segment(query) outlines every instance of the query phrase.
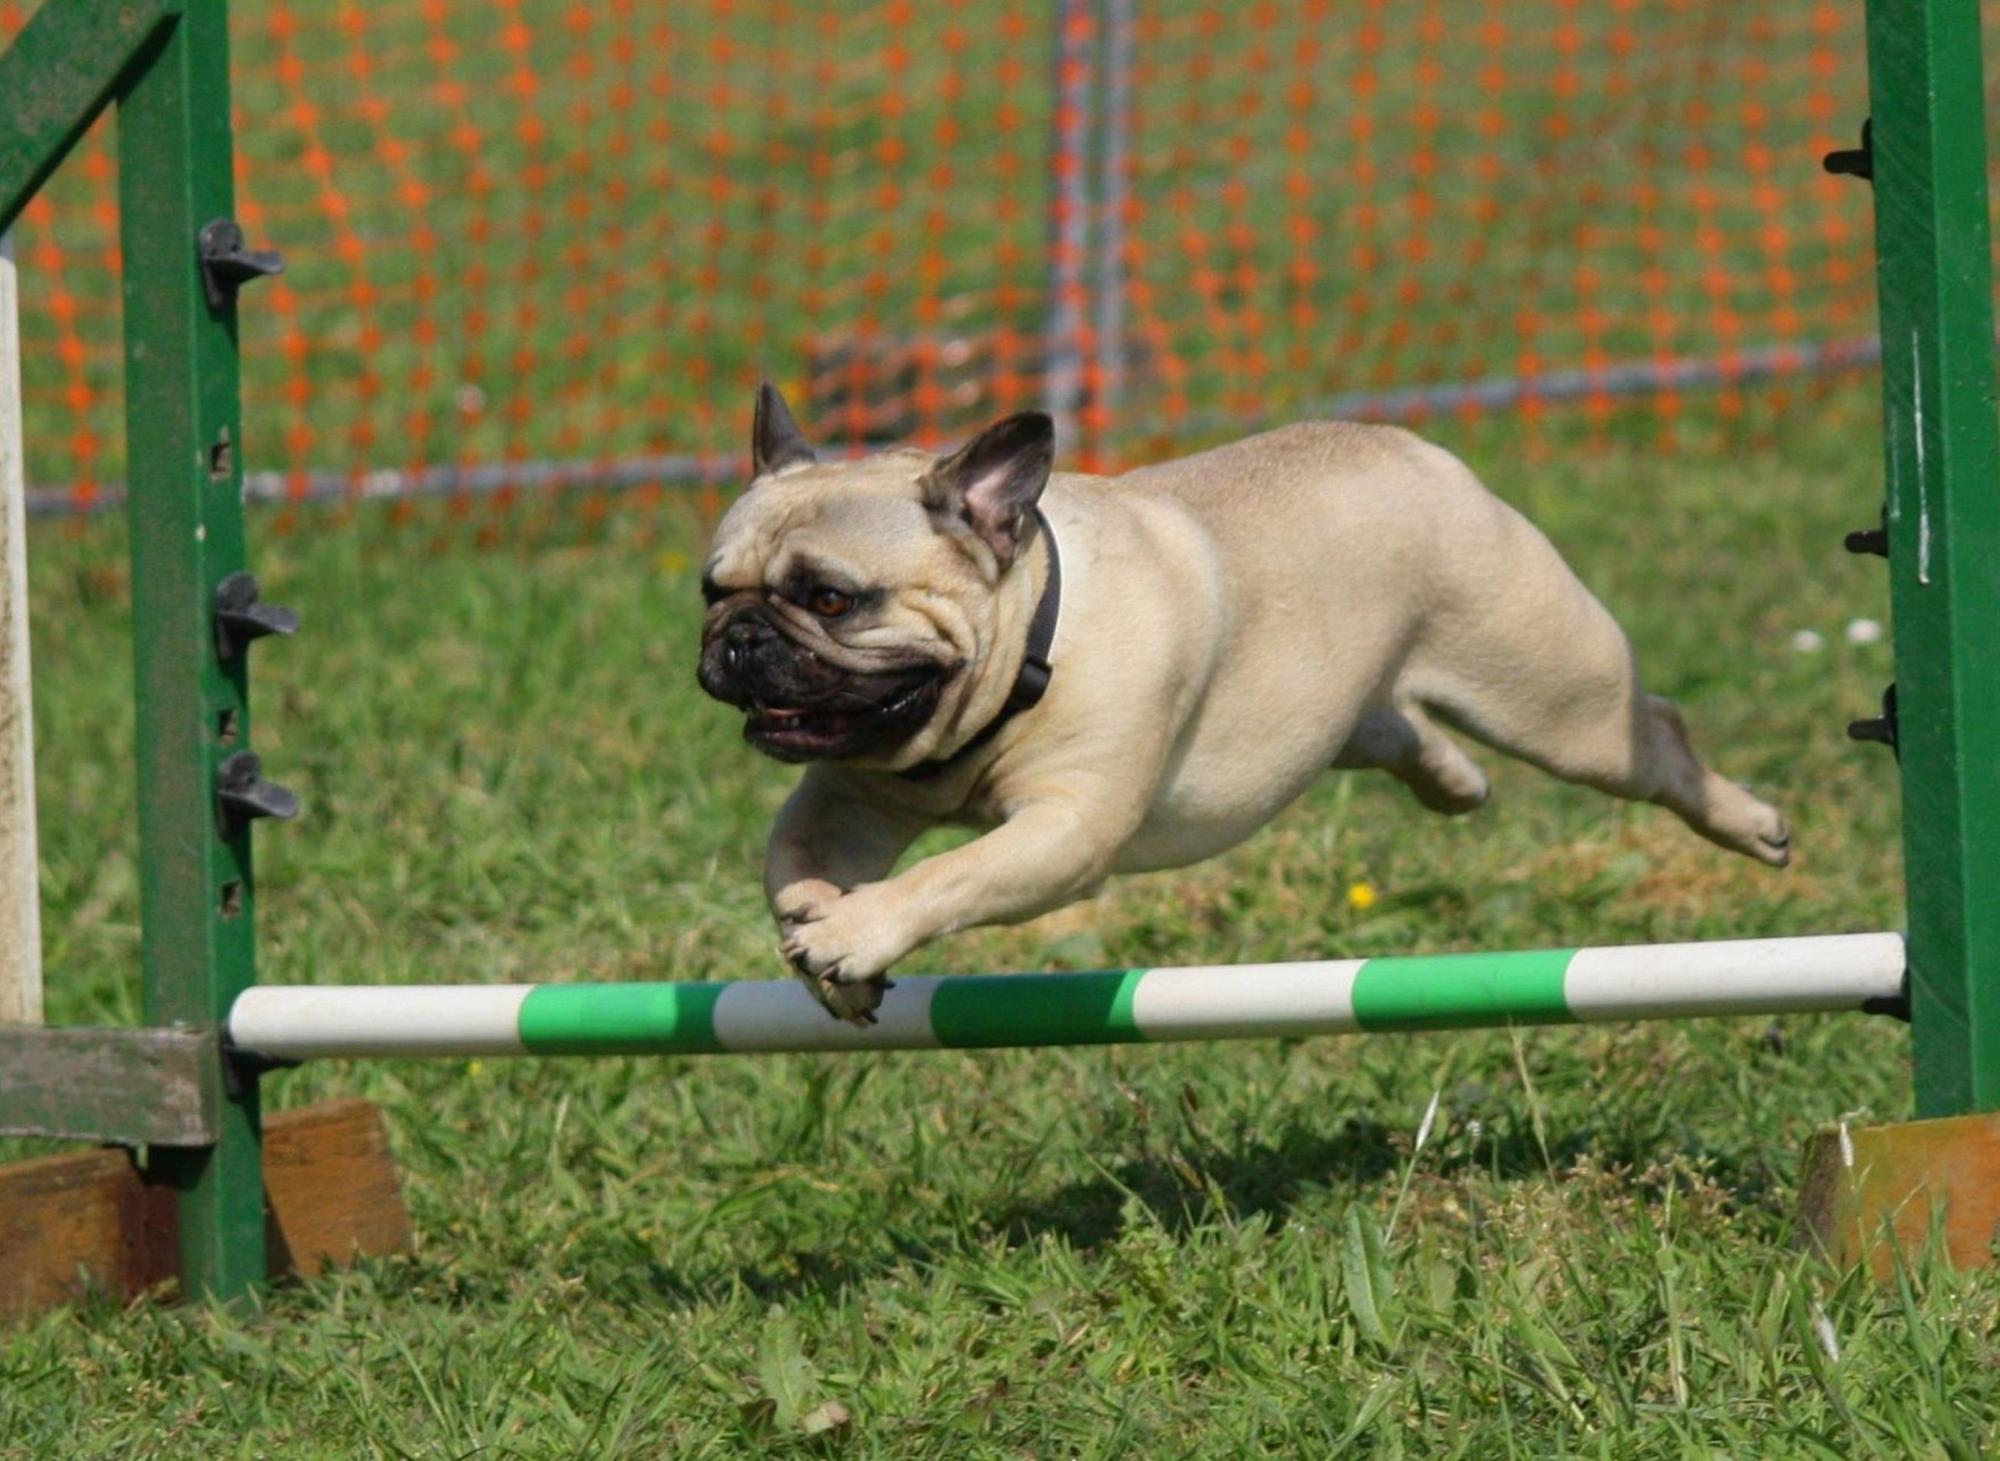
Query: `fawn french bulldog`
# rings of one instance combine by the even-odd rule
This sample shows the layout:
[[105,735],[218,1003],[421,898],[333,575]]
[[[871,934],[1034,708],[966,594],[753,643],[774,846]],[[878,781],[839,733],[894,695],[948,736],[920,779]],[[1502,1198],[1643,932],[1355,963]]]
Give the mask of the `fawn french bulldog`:
[[[1676,707],[1642,689],[1628,639],[1541,533],[1447,452],[1397,427],[1330,422],[1295,425],[1112,478],[1054,472],[1052,422],[1037,412],[1006,417],[948,456],[898,448],[853,461],[819,461],[778,393],[766,384],[754,412],[752,483],[721,520],[704,572],[703,689],[746,714],[747,741],[776,759],[809,764],[770,835],[765,884],[787,958],[834,1015],[870,1021],[891,965],[928,940],[972,925],[1023,920],[1084,896],[1110,874],[1182,866],[1223,851],[1265,824],[1329,767],[1383,769],[1438,813],[1467,813],[1487,799],[1488,780],[1446,728],[1568,780],[1668,808],[1708,840],[1776,866],[1789,860],[1784,816],[1697,760]],[[888,876],[912,840],[936,824],[974,825],[983,836]]]

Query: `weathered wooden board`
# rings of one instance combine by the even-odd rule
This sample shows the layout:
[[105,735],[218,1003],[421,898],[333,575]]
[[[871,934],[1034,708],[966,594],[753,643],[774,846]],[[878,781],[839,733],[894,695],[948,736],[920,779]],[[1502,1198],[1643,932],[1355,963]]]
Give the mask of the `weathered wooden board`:
[[0,1027],[0,1134],[70,1138],[136,1145],[202,1146],[215,1142],[221,1101],[221,1067],[214,1030]]
[[1865,1261],[1878,1281],[1893,1276],[1896,1253],[1914,1259],[1930,1240],[1935,1224],[1951,1264],[1966,1269],[1993,1263],[1995,1238],[2000,1235],[2000,1112],[1879,1126],[1818,1133],[1808,1142],[1800,1188],[1800,1237],[1842,1267]]
[[[104,1149],[0,1166],[0,1322],[16,1321],[95,1293],[127,1300],[174,1280],[179,1261],[172,1189],[146,1180],[127,1151]],[[380,1255],[408,1250],[412,1236],[379,1110],[366,1101],[339,1101],[275,1115],[266,1122],[264,1153],[270,1276],[315,1275],[356,1255]]]

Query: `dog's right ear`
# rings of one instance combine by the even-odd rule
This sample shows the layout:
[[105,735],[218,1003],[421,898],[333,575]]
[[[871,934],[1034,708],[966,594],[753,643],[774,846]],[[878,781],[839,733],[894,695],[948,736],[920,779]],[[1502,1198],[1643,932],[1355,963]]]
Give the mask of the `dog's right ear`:
[[767,380],[760,384],[755,405],[752,434],[753,478],[763,476],[794,464],[815,462],[817,458],[779,391]]
[[1012,563],[1028,536],[1033,511],[1049,479],[1054,459],[1054,431],[1051,417],[1036,410],[1010,416],[985,429],[952,456],[937,463],[921,481],[926,506],[934,513],[962,520],[991,549],[1002,569]]

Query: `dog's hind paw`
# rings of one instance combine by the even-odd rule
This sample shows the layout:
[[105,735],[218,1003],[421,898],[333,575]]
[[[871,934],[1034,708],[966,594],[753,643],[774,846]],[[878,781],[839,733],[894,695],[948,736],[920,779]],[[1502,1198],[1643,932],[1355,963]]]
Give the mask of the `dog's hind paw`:
[[1791,834],[1787,820],[1773,809],[1775,824],[1757,833],[1755,850],[1752,855],[1772,866],[1786,867],[1791,859]]
[[1792,857],[1792,833],[1784,814],[1761,800],[1744,787],[1710,772],[1704,802],[1688,820],[1696,830],[1721,846],[1749,856],[1774,867],[1787,867]]

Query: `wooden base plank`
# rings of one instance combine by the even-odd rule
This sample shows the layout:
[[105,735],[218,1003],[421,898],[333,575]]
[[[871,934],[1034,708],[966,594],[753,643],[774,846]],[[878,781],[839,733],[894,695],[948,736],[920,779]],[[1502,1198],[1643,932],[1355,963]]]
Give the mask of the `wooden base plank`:
[[[93,1294],[130,1299],[177,1277],[178,1249],[173,1192],[147,1179],[126,1150],[102,1149],[0,1166],[0,1323],[17,1321]],[[267,1239],[271,1277],[312,1276],[357,1255],[381,1255],[409,1250],[412,1235],[380,1112],[371,1102],[349,1099],[277,1114],[264,1122],[264,1157]]]
[[55,1137],[133,1145],[200,1146],[215,1143],[220,1127],[223,1075],[213,1030],[0,1027],[0,1134]]
[[346,1100],[280,1114],[264,1123],[267,1250],[273,1275],[313,1276],[358,1254],[371,1256],[409,1251],[411,1226],[379,1109],[364,1100]]
[[1800,1187],[1800,1237],[1842,1268],[1864,1261],[1878,1282],[1893,1276],[1897,1254],[1915,1260],[1938,1229],[1946,1256],[1956,1268],[1979,1268],[1993,1263],[1995,1238],[2000,1236],[2000,1112],[1818,1133],[1808,1142]]

